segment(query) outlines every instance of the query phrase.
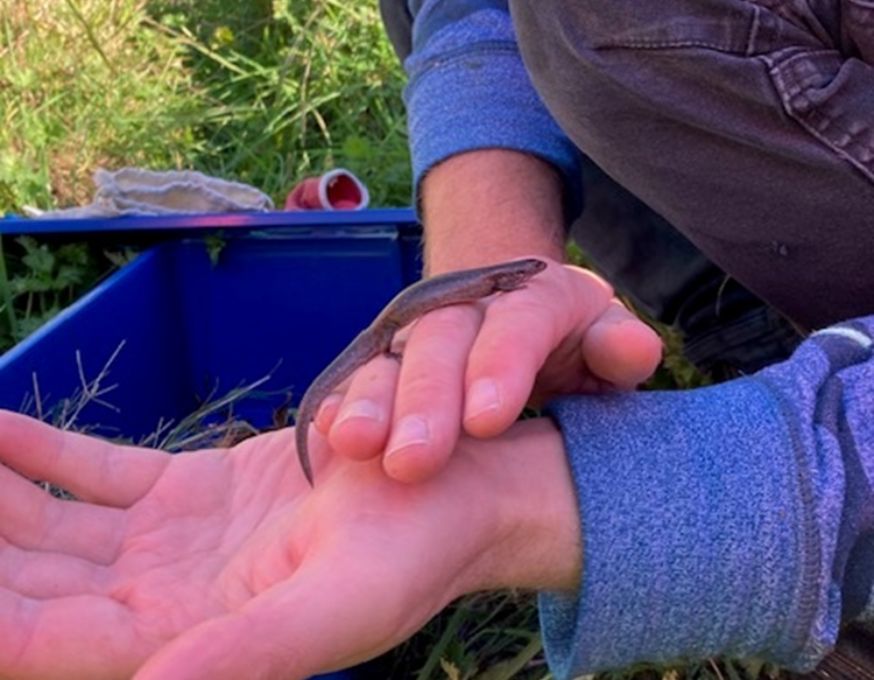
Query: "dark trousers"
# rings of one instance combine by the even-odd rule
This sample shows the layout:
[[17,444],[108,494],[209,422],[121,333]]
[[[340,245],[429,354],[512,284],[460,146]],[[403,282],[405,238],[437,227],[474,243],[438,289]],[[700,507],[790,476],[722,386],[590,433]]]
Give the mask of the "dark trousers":
[[[509,0],[521,52],[537,89],[558,122],[589,159],[584,176],[585,209],[571,233],[607,278],[642,310],[682,331],[690,359],[720,377],[751,371],[788,355],[801,338],[796,329],[808,330],[874,311],[874,69],[874,1],[858,0]],[[401,55],[409,51],[411,17],[403,0],[380,0],[390,36]]]
[[604,275],[626,299],[630,299],[637,311],[680,332],[685,356],[714,380],[720,381],[755,372],[765,366],[788,357],[801,341],[804,334],[781,314],[718,267],[690,241],[639,199],[614,181],[587,158],[583,167],[585,205],[582,215],[571,225],[571,237],[585,252],[594,268]]
[[[704,344],[724,324],[729,337],[741,337],[755,326],[778,344],[792,341],[762,307],[737,282],[803,328],[810,329],[874,311],[874,23],[874,4],[868,0],[591,0],[573,2],[509,0],[520,49],[537,90],[562,128],[597,166],[587,184],[589,208],[574,233],[611,280],[657,316],[675,319],[694,341]],[[627,191],[624,208],[615,203],[613,180]],[[735,295],[740,303],[720,321]],[[716,347],[702,347],[702,355],[712,354]]]

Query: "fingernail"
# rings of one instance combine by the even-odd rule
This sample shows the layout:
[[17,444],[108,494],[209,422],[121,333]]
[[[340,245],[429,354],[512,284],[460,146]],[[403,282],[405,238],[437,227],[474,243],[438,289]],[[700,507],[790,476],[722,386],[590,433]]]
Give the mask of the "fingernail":
[[378,422],[383,419],[383,414],[382,410],[374,401],[367,399],[359,399],[343,407],[336,420],[336,424],[342,423],[349,419],[358,418],[367,418]]
[[412,415],[404,418],[398,422],[388,446],[386,456],[391,456],[408,447],[415,445],[427,444],[430,440],[430,434],[427,421],[423,417],[416,415]]
[[468,391],[465,409],[465,419],[473,419],[485,412],[497,410],[501,404],[500,395],[494,380],[490,379],[480,379],[472,383]]

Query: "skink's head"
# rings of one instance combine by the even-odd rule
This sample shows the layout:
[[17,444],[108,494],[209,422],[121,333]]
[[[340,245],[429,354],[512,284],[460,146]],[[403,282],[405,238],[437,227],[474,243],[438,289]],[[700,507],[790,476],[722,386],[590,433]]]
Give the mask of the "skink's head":
[[496,265],[490,277],[493,283],[494,291],[511,291],[522,287],[527,281],[547,267],[547,262],[534,258],[529,258]]

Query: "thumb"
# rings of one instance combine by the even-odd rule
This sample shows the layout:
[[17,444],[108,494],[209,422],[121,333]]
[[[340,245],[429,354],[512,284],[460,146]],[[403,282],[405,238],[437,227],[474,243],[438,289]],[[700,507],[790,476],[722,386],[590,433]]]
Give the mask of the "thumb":
[[338,606],[337,591],[323,580],[317,584],[279,584],[259,595],[242,608],[200,624],[179,636],[152,656],[135,676],[135,680],[235,680],[242,678],[257,680],[303,680],[317,673],[347,667],[356,662],[343,659],[347,642],[343,615]]
[[[279,640],[279,630],[267,634],[246,615],[232,613],[203,623],[179,636],[147,661],[135,676],[135,680],[199,680],[207,677],[216,680],[230,680],[234,678],[302,680],[311,674],[303,669],[293,640]],[[256,628],[263,632],[253,634]]]
[[663,345],[659,335],[631,312],[618,300],[614,299],[602,315],[590,326],[583,339],[583,352],[589,371],[620,389],[631,389],[651,376],[661,361]]

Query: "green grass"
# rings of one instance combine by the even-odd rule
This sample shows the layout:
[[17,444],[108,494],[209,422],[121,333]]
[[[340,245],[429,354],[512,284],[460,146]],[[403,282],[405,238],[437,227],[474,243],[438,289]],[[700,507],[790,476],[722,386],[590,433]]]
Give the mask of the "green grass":
[[190,168],[254,184],[279,200],[299,178],[338,166],[350,168],[372,186],[374,204],[406,204],[409,197],[409,170],[400,90],[403,84],[400,67],[382,32],[374,5],[330,1],[276,3],[239,3],[175,0],[4,0],[0,14],[0,210],[15,213],[27,205],[48,208],[85,202],[91,194],[90,174],[99,166],[141,165],[157,169]]
[[[18,213],[28,205],[46,209],[86,203],[92,194],[91,175],[97,167],[143,166],[158,169],[190,168],[256,185],[280,203],[296,180],[335,167],[347,167],[369,184],[373,205],[407,205],[410,195],[410,175],[402,101],[403,75],[381,27],[375,2],[307,1],[145,0],[4,0],[0,5],[0,212]],[[389,677],[417,679],[542,680],[549,677],[542,654],[532,597],[511,592],[466,598],[439,616],[422,632],[385,660]],[[0,349],[20,339],[125,258],[84,244],[66,244],[0,240]],[[745,677],[706,663],[687,671],[643,670],[636,677],[697,678]],[[697,378],[679,359],[666,380],[692,385]]]
[[[160,170],[189,168],[258,186],[281,205],[287,192],[301,178],[346,166],[370,186],[372,205],[407,205],[410,194],[410,175],[402,101],[403,73],[382,31],[375,5],[327,1],[229,3],[222,0],[4,0],[0,7],[0,213],[20,213],[28,206],[46,209],[88,203],[93,192],[91,177],[94,169],[137,165]],[[107,272],[118,260],[92,247],[78,247],[78,262],[63,261],[70,251],[45,253],[57,269],[48,283],[45,267],[24,245],[6,240],[0,246],[6,257],[0,271],[0,352],[24,337]],[[32,242],[33,248],[44,251],[45,243]]]
[[96,167],[138,164],[160,167],[185,165],[193,160],[200,146],[193,137],[193,125],[197,119],[196,103],[202,95],[190,71],[184,67],[185,49],[158,32],[142,30],[144,11],[140,3],[87,0],[5,0],[0,13],[0,211],[20,211],[26,204],[45,208],[87,201],[91,193],[90,175]]
[[375,205],[405,205],[410,195],[409,165],[401,96],[402,72],[379,24],[375,3],[360,4],[327,0],[320,2],[256,3],[228,12],[229,3],[162,0],[151,5],[161,32],[189,48],[189,63],[199,84],[207,93],[196,135],[204,144],[196,160],[199,169],[253,183],[279,199],[298,178],[334,167],[348,167],[370,185]]

